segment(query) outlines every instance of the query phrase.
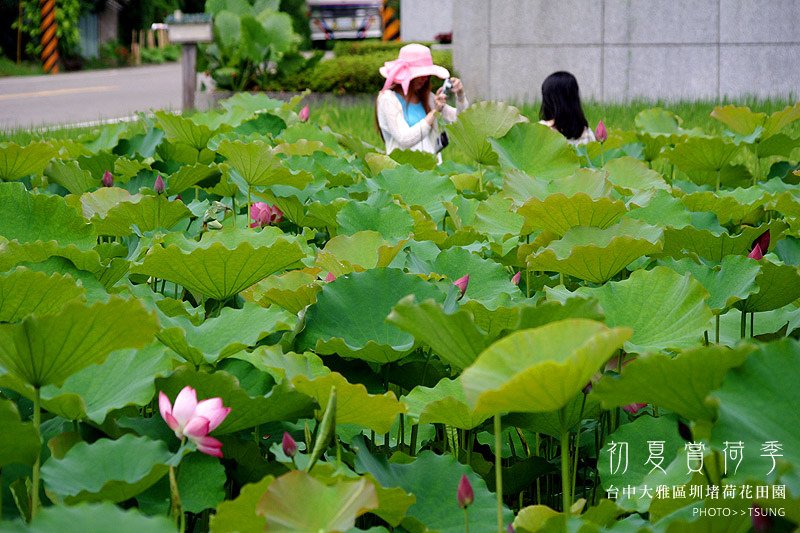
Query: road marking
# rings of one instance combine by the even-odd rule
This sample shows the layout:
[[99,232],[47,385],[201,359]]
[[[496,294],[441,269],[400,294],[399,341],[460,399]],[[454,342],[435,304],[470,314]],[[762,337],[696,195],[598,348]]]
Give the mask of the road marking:
[[35,98],[66,95],[71,94],[94,93],[107,92],[119,89],[118,85],[103,85],[99,86],[81,87],[49,90],[31,92],[0,94],[0,101],[7,100]]

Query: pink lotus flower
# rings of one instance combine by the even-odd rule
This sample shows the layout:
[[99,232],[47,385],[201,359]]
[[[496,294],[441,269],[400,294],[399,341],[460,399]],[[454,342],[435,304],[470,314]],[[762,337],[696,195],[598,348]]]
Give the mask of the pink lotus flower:
[[207,435],[220,425],[232,409],[223,406],[221,398],[216,397],[204,400],[198,403],[195,389],[189,386],[185,386],[176,397],[174,407],[167,396],[163,391],[159,393],[159,405],[161,416],[179,439],[188,438],[196,444],[198,450],[206,454],[218,457],[223,457],[221,450],[222,442]]
[[111,171],[106,170],[103,175],[101,180],[104,187],[112,187],[113,185],[113,175],[109,172]]
[[332,272],[328,272],[328,273],[325,278],[325,282],[329,282],[328,283],[333,281],[337,278],[336,277]]
[[622,407],[623,410],[630,414],[634,414],[635,415],[640,410],[646,406],[647,406],[647,403],[631,403],[633,404],[629,404]]
[[457,499],[459,507],[466,508],[474,502],[474,493],[470,483],[466,475],[462,475],[457,490]]
[[467,289],[469,282],[469,274],[467,274],[457,280],[452,284],[459,288],[460,294],[460,298],[463,297]]
[[763,255],[762,250],[759,244],[755,244],[755,245],[752,250],[748,255],[748,257],[757,260],[763,259]]
[[165,183],[161,175],[159,174],[156,179],[154,185],[154,190],[157,194],[161,194],[165,192]]
[[768,252],[770,244],[770,233],[768,229],[755,239],[751,245],[751,250],[754,250],[757,245],[759,247],[762,254]]
[[262,227],[279,223],[283,217],[283,213],[277,206],[273,206],[264,202],[257,202],[251,206],[250,216],[253,221],[250,225],[251,228]]
[[303,122],[307,122],[309,118],[310,114],[310,108],[308,104],[301,109],[301,110],[298,115],[300,121]]
[[602,143],[606,141],[608,136],[606,128],[602,120],[599,121],[595,131],[595,137],[598,141]]
[[766,511],[756,504],[752,503],[750,511],[752,529],[757,533],[765,533],[770,531],[772,527],[772,522]]
[[293,458],[297,452],[298,448],[296,441],[294,440],[288,432],[284,432],[282,440],[282,449],[284,454],[288,457]]
[[521,277],[521,271],[516,272],[512,278],[511,277],[511,282],[515,285],[519,285]]

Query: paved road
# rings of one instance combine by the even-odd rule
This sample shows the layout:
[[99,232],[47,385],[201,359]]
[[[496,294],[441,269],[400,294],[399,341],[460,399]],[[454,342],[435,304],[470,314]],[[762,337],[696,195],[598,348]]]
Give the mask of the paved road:
[[127,117],[137,112],[161,108],[178,110],[181,106],[181,68],[179,62],[161,65],[67,73],[48,76],[33,76],[0,78],[0,130],[79,123]]

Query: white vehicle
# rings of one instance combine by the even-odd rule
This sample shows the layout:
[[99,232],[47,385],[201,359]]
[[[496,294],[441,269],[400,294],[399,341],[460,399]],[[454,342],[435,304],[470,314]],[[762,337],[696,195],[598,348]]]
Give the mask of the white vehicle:
[[341,0],[337,1],[325,0],[307,0],[311,30],[311,41],[321,41],[333,39],[350,39],[381,38],[383,32],[381,14],[383,0]]

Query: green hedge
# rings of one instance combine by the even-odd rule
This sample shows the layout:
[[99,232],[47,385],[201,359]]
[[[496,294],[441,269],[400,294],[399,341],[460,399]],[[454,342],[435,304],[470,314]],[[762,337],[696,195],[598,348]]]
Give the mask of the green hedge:
[[[384,52],[393,54],[396,56],[400,48],[410,43],[399,41],[383,41],[375,39],[376,40],[350,40],[336,41],[334,45],[333,52],[335,56],[340,57],[358,55],[365,55]],[[423,44],[427,46],[431,46],[433,42],[421,42],[418,44]]]

